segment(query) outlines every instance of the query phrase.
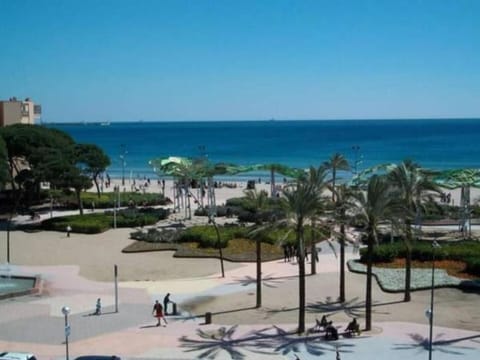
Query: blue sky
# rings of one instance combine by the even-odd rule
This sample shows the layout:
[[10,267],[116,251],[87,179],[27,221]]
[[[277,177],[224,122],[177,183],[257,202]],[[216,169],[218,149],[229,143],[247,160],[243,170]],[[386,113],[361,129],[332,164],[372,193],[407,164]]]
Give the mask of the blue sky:
[[29,96],[43,105],[43,121],[56,122],[62,121],[211,120],[313,119],[452,117],[480,117],[480,1],[474,0],[377,0],[316,0],[312,1],[258,0],[127,1],[85,0],[79,1],[33,0],[0,0],[0,99]]

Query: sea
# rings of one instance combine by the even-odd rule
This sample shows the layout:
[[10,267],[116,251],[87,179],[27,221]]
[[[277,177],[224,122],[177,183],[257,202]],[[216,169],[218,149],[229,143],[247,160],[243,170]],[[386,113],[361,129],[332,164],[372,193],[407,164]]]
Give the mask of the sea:
[[[119,178],[123,175],[127,178],[149,178],[156,179],[157,175],[149,164],[149,160],[171,156],[179,156],[193,158],[206,156],[213,163],[225,162],[240,165],[267,164],[276,163],[298,168],[318,166],[327,160],[335,153],[340,153],[350,162],[351,170],[340,174],[346,179],[355,173],[376,165],[387,163],[398,163],[406,159],[413,160],[423,167],[438,170],[465,168],[480,168],[480,119],[413,119],[409,120],[305,120],[229,121],[150,122],[145,121],[100,123],[52,123],[44,125],[65,131],[78,143],[92,143],[100,146],[111,159],[111,166],[106,170],[111,177]],[[251,172],[228,178],[239,181],[260,178],[268,178],[269,174],[262,172]]]

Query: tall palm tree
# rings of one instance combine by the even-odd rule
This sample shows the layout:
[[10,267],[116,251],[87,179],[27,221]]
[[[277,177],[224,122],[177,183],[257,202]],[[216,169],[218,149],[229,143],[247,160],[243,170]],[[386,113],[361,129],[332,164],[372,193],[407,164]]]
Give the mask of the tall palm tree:
[[349,170],[350,168],[349,164],[345,157],[342,154],[338,153],[334,153],[328,161],[324,162],[324,166],[328,169],[331,170],[332,176],[332,201],[335,202],[335,190],[336,182],[337,170]]
[[395,198],[392,194],[391,188],[386,178],[382,176],[374,175],[369,180],[366,192],[360,191],[355,194],[355,209],[357,213],[361,218],[365,224],[366,228],[367,244],[367,265],[366,288],[366,298],[365,305],[366,321],[365,330],[371,330],[372,322],[372,269],[373,247],[378,241],[378,229],[381,221],[391,216],[395,209]]
[[353,190],[344,184],[343,184],[336,188],[335,214],[334,212],[335,221],[340,224],[340,232],[338,235],[338,241],[340,245],[340,270],[339,293],[339,301],[344,302],[346,297],[345,296],[345,246],[346,232],[345,228],[348,221],[348,211],[353,205],[352,199],[353,195]]
[[[262,270],[261,247],[261,240],[259,234],[256,235],[254,234],[256,245],[256,307],[259,308],[262,306]],[[257,213],[267,207],[268,194],[265,190],[260,191],[254,190],[246,190],[245,193],[250,202],[253,206]],[[260,217],[257,216],[257,225],[261,225]]]
[[423,169],[417,164],[409,160],[405,160],[391,171],[388,175],[392,184],[398,189],[404,210],[401,215],[404,225],[404,231],[405,235],[404,239],[406,250],[405,273],[405,288],[404,301],[408,303],[411,299],[411,269],[413,237],[412,230],[412,226],[414,219],[422,209],[422,204],[435,192],[440,192],[439,188],[432,180],[431,173]]
[[310,176],[298,179],[295,184],[291,185],[284,190],[281,202],[286,213],[287,217],[294,229],[296,236],[296,242],[298,253],[299,279],[299,302],[298,333],[303,333],[305,330],[305,304],[306,300],[305,285],[305,237],[304,235],[306,222],[314,217],[321,206],[323,201],[321,193],[318,189],[317,183],[310,181],[311,179],[320,178],[320,173],[323,172],[323,168],[316,169],[311,167],[309,172]]
[[327,188],[326,173],[326,168],[322,166],[316,169],[312,169],[308,172],[304,178],[304,181],[306,181],[313,186],[319,197],[319,201],[317,211],[312,215],[311,220],[311,233],[310,242],[311,264],[311,275],[316,274],[316,253],[317,255],[316,247],[316,243],[315,239],[318,235],[323,236],[325,235],[318,231],[317,225],[320,217],[325,211],[325,204],[327,200],[323,195],[324,190]]

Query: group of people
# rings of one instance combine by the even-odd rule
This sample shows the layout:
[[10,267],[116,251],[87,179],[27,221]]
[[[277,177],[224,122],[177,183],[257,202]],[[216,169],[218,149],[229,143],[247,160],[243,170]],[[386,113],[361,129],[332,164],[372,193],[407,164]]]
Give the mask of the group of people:
[[[326,315],[323,315],[320,321],[316,318],[316,324],[312,330],[315,331],[325,331],[325,340],[338,340],[339,336],[338,329],[333,325],[333,321],[328,321]],[[351,322],[350,321],[344,331],[346,335],[350,336],[354,334],[360,335],[360,327],[355,317]]]
[[440,199],[441,203],[445,203],[450,204],[451,200],[451,193],[448,193],[448,194],[444,192],[443,191],[440,195]]
[[[298,262],[299,253],[298,255],[298,247],[291,244],[283,244],[282,246],[284,254],[284,262],[292,262],[295,257]],[[317,262],[319,261],[318,254],[316,247],[315,248],[315,252],[316,253],[312,254],[312,259],[313,259]],[[309,254],[307,248],[305,248],[305,259],[306,261],[310,260],[308,258]]]

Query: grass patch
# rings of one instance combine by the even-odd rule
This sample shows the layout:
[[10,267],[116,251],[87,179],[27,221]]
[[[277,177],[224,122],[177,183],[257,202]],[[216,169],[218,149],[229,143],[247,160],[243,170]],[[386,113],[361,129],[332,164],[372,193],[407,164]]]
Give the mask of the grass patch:
[[[209,258],[219,258],[219,251],[215,248],[208,248],[202,247],[198,242],[186,242],[174,244],[142,241],[136,241],[122,250],[122,252],[129,253],[155,251],[176,250],[174,257]],[[238,262],[256,262],[255,242],[251,240],[242,238],[236,238],[229,241],[227,247],[223,249],[224,260]],[[262,261],[269,261],[283,259],[283,252],[280,247],[266,243],[262,243]]]

